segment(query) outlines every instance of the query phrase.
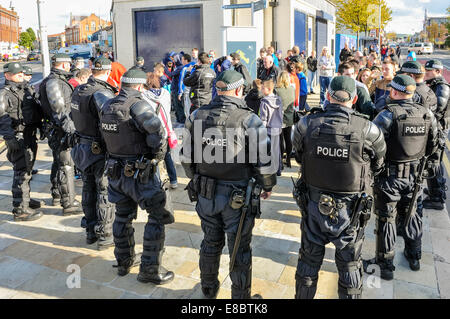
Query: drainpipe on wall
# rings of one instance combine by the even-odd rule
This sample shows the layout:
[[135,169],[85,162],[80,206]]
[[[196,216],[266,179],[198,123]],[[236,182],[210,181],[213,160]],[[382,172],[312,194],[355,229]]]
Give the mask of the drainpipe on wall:
[[276,52],[278,50],[276,38],[275,33],[275,9],[279,4],[278,0],[274,0],[269,2],[269,6],[271,7],[272,31],[271,30],[272,35],[271,40],[271,47],[272,45],[275,49]]

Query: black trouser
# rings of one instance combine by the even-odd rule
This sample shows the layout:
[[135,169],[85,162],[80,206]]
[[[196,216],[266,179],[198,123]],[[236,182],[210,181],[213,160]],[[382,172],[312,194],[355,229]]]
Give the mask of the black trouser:
[[335,224],[326,216],[321,215],[318,207],[318,203],[313,201],[309,202],[307,208],[308,213],[302,220],[301,224],[302,236],[296,275],[296,299],[313,299],[316,293],[319,273],[325,253],[325,246],[330,242],[336,245],[335,260],[339,275],[338,286],[338,294],[340,299],[360,299],[362,292],[362,266],[361,253],[364,240],[364,233],[365,229],[359,226],[352,235],[348,235],[348,225],[346,229],[342,226],[348,224],[348,220],[353,214],[354,199],[348,198],[347,205],[338,212],[337,222]]
[[135,248],[134,230],[132,222],[137,216],[138,205],[149,214],[148,220],[145,226],[143,245],[143,253],[141,259],[141,264],[158,266],[161,265],[165,238],[165,225],[153,217],[170,204],[170,197],[168,193],[163,190],[158,173],[151,176],[149,182],[143,185],[139,181],[124,175],[122,170],[119,178],[113,178],[109,177],[108,193],[110,202],[116,205],[115,219],[113,225],[113,232],[115,247],[114,254],[119,265],[129,266],[133,263],[135,256],[134,246]]
[[61,197],[61,205],[65,208],[70,207],[75,200],[74,170],[74,164],[70,153],[71,149],[70,148],[62,149],[60,143],[62,136],[56,133],[49,141],[49,145],[52,150],[54,160],[52,165],[51,178],[52,187],[51,191],[53,197],[57,197],[58,191]]
[[293,146],[292,145],[292,141],[291,137],[292,127],[290,126],[282,129],[281,139],[280,140],[281,155],[283,158],[283,154],[286,153],[287,158],[287,162],[289,163],[292,150]]
[[412,196],[414,186],[415,174],[410,174],[409,178],[396,178],[396,176],[380,177],[374,188],[375,200],[375,212],[377,216],[376,227],[376,233],[377,237],[376,246],[376,257],[377,261],[381,266],[392,267],[395,253],[395,245],[397,234],[397,226],[402,233],[405,243],[405,248],[410,256],[415,259],[420,260],[421,256],[422,222],[422,213],[423,209],[422,200],[422,190],[419,192],[417,200],[417,211],[413,213],[411,221],[405,225],[405,219]]
[[183,124],[186,122],[186,118],[183,105],[183,96],[181,102],[178,98],[178,88],[174,88],[176,89],[172,90],[171,95],[173,109],[175,112],[176,117],[176,121]]
[[434,177],[430,179],[427,179],[427,183],[430,201],[437,202],[445,203],[446,197],[446,180],[444,177],[444,170],[442,162],[444,151],[445,153],[445,148],[441,148],[435,153],[429,157],[429,161],[433,162],[433,173]]
[[108,199],[108,182],[107,178],[104,174],[105,161],[98,161],[86,169],[82,174],[83,183],[82,200],[82,205],[86,220],[88,232],[95,232],[97,236],[100,240],[105,240],[110,237],[112,237],[112,225],[114,217],[114,205],[111,204]]
[[24,149],[12,152],[8,150],[7,155],[8,160],[13,164],[13,170],[14,172],[12,188],[13,206],[15,208],[25,209],[29,207],[30,197],[30,188],[31,174],[35,158],[35,154],[37,150],[37,142],[31,138],[30,135],[24,134],[24,140],[21,136],[16,138],[23,143]]
[[[231,185],[236,187],[245,188],[246,185],[241,183],[224,183],[220,182],[216,187],[216,192],[213,199],[209,200],[199,195],[198,202],[196,206],[196,210],[201,220],[201,226],[204,233],[204,238],[201,244],[199,265],[201,274],[201,287],[217,289],[220,284],[218,278],[220,259],[225,242],[225,233],[227,236],[227,241],[230,257],[233,252],[238,228],[241,216],[241,211],[232,209],[229,205],[230,196],[233,189]],[[252,232],[255,222],[255,216],[248,212],[244,222],[241,240],[239,245],[233,270],[230,274],[232,285],[232,299],[248,299],[251,297],[252,263],[252,251],[251,246]]]

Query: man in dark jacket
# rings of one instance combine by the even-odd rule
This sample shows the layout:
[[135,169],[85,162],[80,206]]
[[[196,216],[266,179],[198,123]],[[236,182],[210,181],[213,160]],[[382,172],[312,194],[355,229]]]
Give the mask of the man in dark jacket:
[[352,53],[348,46],[348,43],[345,43],[345,45],[343,49],[341,51],[339,56],[340,60],[340,62],[344,62],[345,61],[350,57],[352,56]]
[[240,60],[241,59],[240,54],[236,53],[232,53],[230,56],[232,57],[232,64],[234,68],[234,70],[242,74],[246,83],[244,85],[244,90],[243,95],[246,96],[249,92],[251,89],[252,78],[251,77],[246,66],[241,63]]
[[276,85],[278,77],[280,73],[280,69],[276,66],[274,64],[272,56],[269,55],[264,58],[264,67],[260,72],[258,75],[258,79],[262,80],[263,82],[267,80],[272,80]]
[[190,113],[199,108],[210,103],[212,99],[212,88],[216,74],[211,68],[209,62],[209,57],[206,52],[202,52],[198,57],[198,65],[194,66],[194,72],[190,76],[186,77],[183,81],[184,85],[191,88],[191,101],[192,105],[190,111]]

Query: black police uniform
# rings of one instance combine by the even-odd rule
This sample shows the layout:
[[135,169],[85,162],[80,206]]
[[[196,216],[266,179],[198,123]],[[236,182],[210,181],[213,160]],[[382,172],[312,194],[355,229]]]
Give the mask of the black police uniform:
[[35,153],[37,149],[36,142],[32,133],[32,127],[33,109],[27,108],[24,109],[24,101],[28,95],[25,91],[26,83],[16,83],[11,81],[5,80],[5,86],[0,91],[0,135],[2,135],[8,147],[7,158],[13,165],[14,174],[12,187],[13,205],[13,212],[15,221],[28,221],[35,220],[41,217],[42,213],[33,210],[41,207],[40,202],[30,199],[30,186],[31,174],[35,158]]
[[446,146],[446,140],[448,135],[450,120],[449,98],[450,96],[450,86],[443,77],[439,77],[426,81],[426,82],[435,94],[437,99],[437,106],[434,112],[435,117],[438,122],[438,127],[439,145],[438,149],[429,159],[433,166],[434,176],[433,178],[427,180],[429,199],[425,200],[424,204],[426,208],[439,208],[443,209],[443,204],[446,199],[446,180],[444,177],[444,171],[442,161],[443,156]]
[[339,275],[338,294],[341,299],[360,298],[362,291],[362,269],[361,252],[364,239],[364,232],[371,210],[371,184],[374,173],[382,168],[386,147],[381,131],[362,115],[347,107],[337,104],[329,104],[325,111],[318,110],[300,120],[295,129],[293,144],[296,150],[296,160],[301,163],[302,175],[297,187],[300,193],[295,196],[302,211],[302,236],[296,275],[296,299],[313,299],[317,290],[318,275],[325,253],[325,247],[330,241],[336,247],[335,260]]
[[106,149],[103,143],[101,135],[98,114],[102,106],[106,101],[115,97],[116,89],[106,82],[97,79],[91,75],[86,84],[77,87],[72,95],[71,114],[76,130],[75,145],[71,152],[72,157],[77,168],[81,170],[83,183],[82,200],[83,211],[85,215],[87,238],[87,243],[91,244],[95,242],[99,239],[98,248],[101,249],[108,246],[113,243],[112,236],[112,226],[114,215],[114,207],[108,200],[108,182],[104,172],[106,161]]
[[418,104],[421,105],[427,109],[429,109],[433,112],[435,112],[437,107],[437,100],[436,96],[432,90],[427,86],[425,82],[420,82],[422,83],[416,83],[416,89],[415,93],[413,97],[413,102]]
[[[105,103],[100,113],[100,120],[101,130],[109,157],[107,164],[107,174],[109,181],[108,193],[110,202],[116,204],[116,213],[113,228],[113,232],[115,247],[114,253],[118,264],[118,273],[121,277],[127,274],[135,261],[133,220],[137,218],[138,205],[148,213],[148,221],[145,226],[142,256],[138,280],[142,282],[151,282],[157,284],[168,282],[173,279],[173,273],[165,270],[161,265],[165,236],[165,225],[174,222],[169,194],[162,184],[154,160],[159,161],[163,160],[167,149],[167,144],[164,138],[164,129],[157,115],[153,112],[151,107],[141,96],[140,92],[123,85],[119,95]],[[126,72],[124,79],[128,76]]]
[[376,263],[380,266],[382,278],[389,280],[393,278],[395,245],[398,228],[405,241],[405,256],[417,264],[421,257],[422,219],[422,192],[420,191],[417,200],[417,211],[413,215],[409,223],[405,223],[406,216],[412,197],[414,186],[421,160],[426,155],[430,155],[435,149],[436,145],[437,123],[431,111],[415,103],[410,99],[404,100],[391,100],[384,110],[373,121],[383,132],[387,143],[386,168],[376,181],[374,189],[375,199],[375,212],[377,217],[375,234],[377,235],[376,248]]
[[71,77],[70,73],[52,67],[50,75],[41,82],[39,94],[41,106],[45,114],[51,132],[48,137],[48,142],[53,154],[53,161],[50,178],[52,185],[51,191],[54,202],[60,197],[60,201],[63,208],[63,214],[77,214],[82,212],[81,205],[75,198],[74,172],[73,163],[70,153],[73,142],[73,134],[75,130],[74,124],[70,117],[71,107],[71,98],[74,88],[68,81]]
[[[270,191],[276,184],[276,173],[278,165],[270,170],[270,160],[264,162],[260,155],[261,150],[270,150],[270,140],[262,121],[246,105],[244,100],[235,97],[217,96],[211,103],[193,112],[186,122],[186,128],[191,134],[190,139],[185,141],[182,151],[182,164],[187,176],[191,181],[188,187],[192,201],[197,201],[196,210],[201,220],[201,226],[204,233],[204,238],[201,245],[199,265],[202,289],[206,296],[212,298],[217,294],[219,287],[218,275],[222,250],[225,244],[225,233],[227,238],[230,255],[233,251],[242,212],[242,207],[232,205],[233,197],[240,195],[242,200],[247,195],[246,191],[253,191],[252,200],[249,204],[243,225],[240,244],[238,248],[234,267],[230,274],[232,285],[232,299],[247,299],[251,297],[251,278],[252,252],[250,244],[256,217],[260,215],[259,198],[261,187],[266,191]],[[194,135],[198,129],[204,134],[208,129],[220,131],[220,135],[214,134],[210,138]],[[232,140],[227,140],[226,129],[232,129],[236,132],[240,132],[239,138]],[[215,153],[214,160],[202,159],[198,160],[196,156],[206,153]],[[255,178],[259,186],[254,190],[247,189],[251,178]],[[243,139],[244,134],[252,135],[248,132],[253,132],[253,137],[259,136],[258,140]],[[250,154],[257,157],[251,160]],[[255,147],[252,151],[250,146]]]

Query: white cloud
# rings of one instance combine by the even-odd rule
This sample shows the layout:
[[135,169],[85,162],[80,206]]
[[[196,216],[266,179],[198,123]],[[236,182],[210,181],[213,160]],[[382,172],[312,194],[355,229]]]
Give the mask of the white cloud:
[[430,0],[417,0],[421,3],[429,3],[432,1]]

